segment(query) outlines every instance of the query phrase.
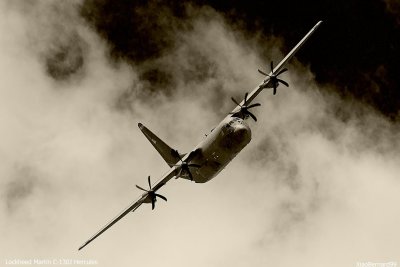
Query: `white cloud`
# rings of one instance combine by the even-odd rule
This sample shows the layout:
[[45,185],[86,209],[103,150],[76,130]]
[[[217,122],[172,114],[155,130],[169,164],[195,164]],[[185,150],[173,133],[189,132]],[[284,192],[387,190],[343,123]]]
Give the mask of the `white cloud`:
[[[276,96],[266,91],[256,100],[264,105],[256,111],[259,123],[250,122],[253,132],[253,141],[218,177],[208,183],[196,185],[187,181],[174,180],[161,190],[168,198],[168,204],[160,203],[153,213],[147,205],[121,221],[83,251],[77,252],[78,246],[140,194],[133,184],[145,185],[147,174],[156,179],[166,170],[166,165],[136,127],[136,122],[142,121],[169,143],[182,151],[191,149],[233,106],[229,96],[242,96],[262,79],[255,70],[266,62],[257,53],[258,39],[246,40],[240,32],[232,30],[219,15],[208,9],[201,10],[193,18],[191,30],[179,33],[176,49],[154,62],[168,66],[177,80],[177,87],[170,97],[158,93],[146,100],[134,68],[122,63],[110,65],[106,57],[108,46],[75,14],[78,3],[40,2],[27,9],[3,3],[1,7],[0,98],[1,129],[0,154],[1,195],[2,199],[0,228],[2,239],[0,246],[4,258],[96,258],[102,266],[160,265],[175,266],[234,266],[267,264],[277,266],[321,266],[354,265],[358,261],[397,261],[400,232],[396,229],[399,222],[399,159],[396,127],[366,107],[356,108],[334,96],[320,93],[311,73],[298,63],[290,65],[290,73],[284,75],[290,83],[290,88],[279,88]],[[84,45],[84,70],[64,81],[56,81],[47,74],[43,59],[55,44],[62,43],[70,33],[77,34]],[[118,97],[128,89],[133,90],[132,113],[115,108]],[[338,106],[348,117],[346,121],[337,119]],[[283,56],[272,47],[275,62]],[[53,25],[62,25],[62,31],[55,31]]]

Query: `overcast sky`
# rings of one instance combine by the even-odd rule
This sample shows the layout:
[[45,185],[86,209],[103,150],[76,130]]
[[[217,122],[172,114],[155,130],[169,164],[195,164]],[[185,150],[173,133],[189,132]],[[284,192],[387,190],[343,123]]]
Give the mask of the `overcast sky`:
[[[360,262],[377,262],[400,261],[400,206],[400,165],[399,128],[396,118],[373,104],[340,93],[342,81],[330,81],[316,71],[313,57],[308,57],[329,32],[332,27],[326,21],[303,49],[305,54],[291,61],[288,72],[281,76],[290,83],[290,88],[279,88],[276,97],[269,91],[262,92],[256,100],[263,105],[255,111],[259,122],[249,121],[253,139],[222,173],[206,184],[196,184],[186,180],[172,180],[160,192],[168,198],[168,203],[159,200],[153,212],[150,205],[143,205],[134,214],[130,214],[80,252],[77,248],[142,193],[134,185],[146,186],[148,174],[156,181],[169,168],[136,126],[140,121],[172,146],[183,152],[189,151],[234,107],[229,97],[239,98],[259,84],[262,78],[256,68],[265,68],[272,59],[277,63],[284,55],[320,18],[305,22],[297,30],[280,32],[279,27],[269,28],[246,25],[246,13],[239,15],[228,8],[209,5],[147,3],[129,7],[117,3],[108,10],[106,0],[97,6],[91,1],[3,1],[0,5],[0,162],[0,258],[2,266],[10,259],[94,259],[101,266],[353,266]],[[397,3],[388,1],[384,4],[386,15],[396,24]],[[122,48],[110,36],[112,32],[127,36]],[[114,25],[117,20],[127,15],[128,24]],[[231,23],[235,13],[242,22]],[[111,11],[107,17],[100,8]],[[383,69],[392,69],[382,61]],[[274,22],[279,25],[279,15]]]

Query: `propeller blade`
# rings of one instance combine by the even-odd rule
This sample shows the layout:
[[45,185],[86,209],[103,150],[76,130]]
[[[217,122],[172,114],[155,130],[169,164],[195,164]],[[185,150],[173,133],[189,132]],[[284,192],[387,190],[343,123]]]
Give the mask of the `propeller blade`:
[[287,87],[289,87],[289,85],[286,81],[279,79],[277,79],[277,81],[283,84]]
[[[228,113],[231,114],[234,116],[244,119],[248,116],[252,117],[255,121],[257,121],[256,117],[251,113],[248,110],[251,108],[261,106],[261,104],[259,103],[255,103],[248,106],[246,106],[246,102],[248,101],[248,97],[249,93],[247,92],[246,91],[244,98],[244,104],[242,105],[238,104],[232,97],[232,100],[240,106],[240,110],[237,110],[239,111]],[[193,164],[188,165],[191,167],[201,167],[201,165]],[[266,75],[268,76],[275,79],[276,78],[275,76],[271,76],[267,74]]]
[[[270,78],[270,81],[274,84],[273,87],[273,94],[275,95],[277,91],[277,83],[281,83],[287,87],[289,87],[289,85],[287,82],[277,78],[279,75],[289,70],[286,68],[281,69],[279,72],[275,73],[274,72],[274,65],[272,60],[270,63],[271,74],[268,74],[258,69],[258,72]],[[254,106],[249,106],[251,107],[246,107],[249,108]]]
[[143,191],[148,192],[149,192],[149,191],[137,185],[136,186],[137,188]]
[[289,70],[286,68],[285,68],[281,70],[275,75],[277,76]]
[[178,151],[173,149],[171,151],[171,155],[176,158],[178,158],[181,162],[182,160],[182,159]]
[[252,118],[253,118],[254,121],[257,121],[257,119],[254,114],[250,113],[252,112],[247,111],[246,113]]
[[150,190],[152,189],[151,184],[150,176],[148,176],[148,182]]
[[178,173],[176,177],[177,178],[179,178],[182,174],[183,169],[181,168],[180,168]]
[[167,201],[167,198],[162,195],[158,194],[155,194],[155,196],[160,198],[164,200],[165,201]]
[[[147,190],[137,185],[135,186],[139,189],[143,191],[147,192],[147,194],[143,194],[142,198],[143,197],[145,197],[145,201],[147,204],[149,199],[150,200],[152,205],[152,210],[154,210],[155,206],[155,202],[157,201],[157,197],[159,197],[165,201],[167,201],[167,199],[166,197],[156,193],[153,189],[152,191],[151,183],[151,179],[149,175],[148,177],[148,181],[149,187],[151,189]],[[180,169],[180,173],[182,170],[183,169]]]
[[232,96],[231,99],[236,105],[240,106],[240,105]]
[[202,165],[194,164],[190,164],[187,166],[194,168],[200,168],[201,166]]
[[187,171],[188,174],[191,181],[193,181],[193,177],[190,171]]
[[247,110],[248,109],[255,107],[260,106],[262,105],[260,103],[257,103],[253,104],[249,106],[247,106]]
[[270,76],[268,74],[264,72],[259,69],[258,68],[258,72],[266,76]]

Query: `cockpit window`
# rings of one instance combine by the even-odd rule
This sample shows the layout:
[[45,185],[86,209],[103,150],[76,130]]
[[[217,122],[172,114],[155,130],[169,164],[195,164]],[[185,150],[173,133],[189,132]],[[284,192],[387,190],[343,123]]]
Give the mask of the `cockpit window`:
[[233,119],[227,124],[231,125],[237,123],[238,123],[242,124],[243,122],[243,120],[239,118],[235,117],[231,118]]

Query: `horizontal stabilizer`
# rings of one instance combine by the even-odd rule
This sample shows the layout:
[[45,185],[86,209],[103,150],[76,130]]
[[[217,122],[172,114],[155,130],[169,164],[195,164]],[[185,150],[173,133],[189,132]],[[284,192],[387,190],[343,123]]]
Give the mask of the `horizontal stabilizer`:
[[138,123],[139,128],[150,142],[163,158],[170,167],[171,167],[177,163],[180,159],[176,157],[172,151],[174,150],[163,141],[159,138],[141,123]]

